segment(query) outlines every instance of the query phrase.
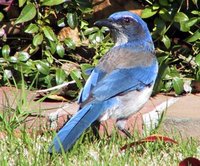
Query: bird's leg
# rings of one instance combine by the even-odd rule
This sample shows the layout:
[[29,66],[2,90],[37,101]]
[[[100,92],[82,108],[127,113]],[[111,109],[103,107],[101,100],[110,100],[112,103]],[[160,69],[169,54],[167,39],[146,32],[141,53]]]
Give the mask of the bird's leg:
[[97,139],[100,139],[99,130],[100,122],[98,121],[96,121],[92,123],[91,127],[94,134]]
[[129,131],[125,129],[125,126],[127,119],[117,119],[116,124],[117,128],[125,134],[128,138],[132,138],[132,136]]

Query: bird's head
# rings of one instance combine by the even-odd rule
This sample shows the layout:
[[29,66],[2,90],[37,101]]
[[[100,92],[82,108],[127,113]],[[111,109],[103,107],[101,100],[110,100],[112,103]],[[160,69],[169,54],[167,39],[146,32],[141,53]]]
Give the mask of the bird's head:
[[152,41],[150,33],[146,24],[139,16],[131,12],[125,11],[121,11],[123,12],[118,12],[111,15],[106,19],[100,20],[96,22],[95,23],[96,26],[105,26],[109,28],[111,33],[112,38],[113,38],[116,45],[123,44],[130,42],[139,40],[143,40]]

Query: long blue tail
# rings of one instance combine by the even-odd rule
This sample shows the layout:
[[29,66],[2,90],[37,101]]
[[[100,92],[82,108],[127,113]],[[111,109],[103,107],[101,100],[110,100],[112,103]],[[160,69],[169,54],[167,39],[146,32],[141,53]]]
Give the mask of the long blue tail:
[[66,124],[57,134],[53,141],[53,143],[50,147],[49,149],[49,153],[52,153],[53,149],[55,149],[55,151],[60,153],[62,150],[63,149],[65,151],[69,150],[76,141],[85,130],[86,129],[100,116],[101,112],[100,110],[98,111],[97,112],[95,108],[94,110],[94,106],[93,104],[89,104],[85,106],[74,115]]

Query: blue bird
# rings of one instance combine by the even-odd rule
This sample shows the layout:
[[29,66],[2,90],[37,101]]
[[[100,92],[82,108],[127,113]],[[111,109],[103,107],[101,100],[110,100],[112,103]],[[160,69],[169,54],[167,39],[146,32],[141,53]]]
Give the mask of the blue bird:
[[105,26],[109,28],[111,36],[114,40],[115,44],[100,60],[97,66],[93,70],[79,96],[80,109],[65,125],[57,134],[53,141],[53,142],[48,151],[52,153],[53,149],[57,152],[61,152],[61,149],[68,151],[84,131],[96,120],[103,121],[112,118],[116,119],[116,125],[118,128],[126,133],[125,126],[127,118],[141,109],[150,97],[156,78],[158,70],[158,65],[155,53],[154,45],[146,23],[137,15],[127,11],[121,11],[113,14],[106,19],[98,21],[94,24],[97,26]]

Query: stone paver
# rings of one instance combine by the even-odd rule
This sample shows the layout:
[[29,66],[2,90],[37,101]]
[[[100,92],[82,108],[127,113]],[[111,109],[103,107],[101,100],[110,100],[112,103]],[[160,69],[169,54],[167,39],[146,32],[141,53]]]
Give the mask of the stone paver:
[[[131,133],[136,130],[140,133],[143,133],[145,127],[145,132],[149,129],[153,128],[157,125],[161,115],[165,111],[164,120],[161,126],[161,130],[168,132],[176,131],[184,136],[193,136],[196,138],[200,138],[200,94],[192,95],[194,94],[188,94],[184,96],[178,97],[174,97],[174,95],[169,95],[159,94],[150,98],[150,99],[140,111],[129,118],[126,127]],[[76,102],[71,103],[63,102],[37,102],[36,98],[39,95],[34,92],[28,92],[27,99],[28,103],[25,108],[28,111],[32,111],[32,112],[25,122],[28,132],[36,131],[37,133],[41,133],[48,130],[59,130],[73,114],[77,111],[79,106]],[[0,87],[0,111],[5,111],[6,106],[11,106],[12,108],[16,108],[16,101],[22,96],[20,91],[14,88]],[[115,120],[111,119],[101,124],[99,130],[101,134],[105,133],[105,129],[108,134],[110,134],[114,128]],[[9,100],[9,104],[7,104],[7,99]]]
[[184,138],[189,137],[193,137],[199,140],[200,142],[200,94],[188,94],[185,96],[180,97],[178,101],[166,110],[166,116],[165,114],[164,120],[161,126],[161,130],[163,130],[168,133],[172,133],[181,134],[182,137]]

